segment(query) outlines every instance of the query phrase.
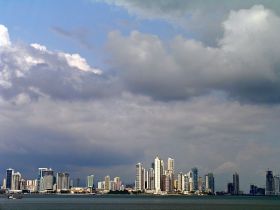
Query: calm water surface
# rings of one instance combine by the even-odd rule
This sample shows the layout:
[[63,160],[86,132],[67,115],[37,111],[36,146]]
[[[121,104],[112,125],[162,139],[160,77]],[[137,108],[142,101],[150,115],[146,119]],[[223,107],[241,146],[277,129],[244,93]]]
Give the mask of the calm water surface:
[[225,196],[221,197],[217,196],[212,197],[208,196],[201,197],[183,196],[147,196],[125,195],[105,195],[101,196],[75,195],[47,195],[42,196],[38,195],[37,196],[31,195],[33,196],[24,196],[23,199],[12,200],[2,197],[0,199],[0,210],[133,210],[208,210],[280,210],[280,198],[276,197],[239,197]]

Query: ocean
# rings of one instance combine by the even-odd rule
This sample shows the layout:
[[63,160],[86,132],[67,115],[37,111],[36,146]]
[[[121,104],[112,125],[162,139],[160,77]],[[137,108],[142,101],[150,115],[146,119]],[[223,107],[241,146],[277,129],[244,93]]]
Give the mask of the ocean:
[[24,195],[23,199],[18,199],[12,200],[5,197],[0,197],[0,210],[280,210],[280,197],[262,197],[236,196],[157,196],[135,195],[96,195],[92,196],[88,195]]

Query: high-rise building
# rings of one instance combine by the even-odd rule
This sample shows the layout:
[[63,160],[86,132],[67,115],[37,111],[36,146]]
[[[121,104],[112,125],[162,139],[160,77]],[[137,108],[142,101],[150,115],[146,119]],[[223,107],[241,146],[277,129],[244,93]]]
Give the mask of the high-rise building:
[[268,195],[274,195],[274,181],[273,172],[269,170],[268,170],[266,174],[266,185],[265,194]]
[[115,177],[114,180],[115,190],[118,190],[118,192],[121,188],[122,183],[120,177]]
[[53,184],[54,186],[54,171],[50,168],[46,170],[45,169],[42,173],[43,179],[43,191],[52,191],[54,187]]
[[38,172],[37,183],[37,191],[44,191],[43,178],[43,171],[48,170],[48,168],[38,168]]
[[170,172],[174,173],[174,159],[173,159],[169,157],[167,163],[167,170]]
[[178,181],[177,187],[177,191],[182,192],[183,192],[183,186],[182,188],[183,184],[183,174],[181,171],[178,175],[177,179]]
[[238,195],[239,193],[239,175],[235,172],[233,175],[233,193],[234,195]]
[[37,179],[33,180],[26,180],[26,189],[30,191],[31,192],[35,192],[37,189]]
[[169,178],[170,184],[169,189],[171,193],[174,189],[174,159],[173,159],[169,157],[167,163],[167,171]]
[[182,184],[182,192],[188,192],[193,191],[193,179],[190,177],[191,173],[187,173],[189,174],[185,174],[183,175]]
[[20,188],[21,174],[18,172],[16,172],[12,174],[12,181],[11,190],[20,190]]
[[2,189],[6,189],[6,178],[4,178],[2,184]]
[[228,183],[227,186],[227,193],[233,195],[234,193],[234,188],[233,183]]
[[6,170],[6,187],[7,189],[11,189],[12,185],[12,176],[14,172],[14,171],[15,170],[10,168]]
[[93,189],[94,187],[94,175],[90,175],[88,176],[87,177],[87,188],[89,188]]
[[110,177],[108,174],[106,177],[105,175],[104,181],[105,183],[104,190],[109,191],[111,188],[111,182]]
[[155,191],[156,193],[160,193],[161,191],[161,179],[162,173],[161,175],[162,166],[162,162],[159,158],[158,155],[155,159],[154,165],[155,167]]
[[274,194],[276,195],[280,195],[280,176],[279,175],[275,175],[277,176],[274,176]]
[[69,173],[57,173],[56,184],[57,182],[57,191],[59,192],[63,190],[69,190],[70,188],[70,178]]
[[192,167],[192,171],[193,185],[193,191],[197,191],[198,189],[198,170],[195,166],[193,169]]
[[207,173],[209,174],[205,175],[205,192],[214,194],[215,192],[215,182],[213,173]]
[[141,163],[137,163],[136,166],[136,173],[135,188],[136,191],[140,191],[144,190],[144,174],[143,167]]
[[165,186],[164,186],[165,184],[165,177],[163,177],[165,174],[165,170],[164,161],[162,160],[160,160],[160,187],[161,191],[165,191],[164,187],[165,188]]
[[154,169],[152,168],[150,168],[148,172],[148,189],[150,190],[154,190],[155,188],[155,176]]
[[203,192],[204,190],[204,182],[202,177],[200,175],[198,178],[198,188],[199,192]]

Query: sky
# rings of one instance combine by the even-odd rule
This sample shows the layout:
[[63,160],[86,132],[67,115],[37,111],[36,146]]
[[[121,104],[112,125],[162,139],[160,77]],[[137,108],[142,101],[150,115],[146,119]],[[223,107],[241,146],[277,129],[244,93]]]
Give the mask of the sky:
[[93,173],[98,181],[108,174],[112,177],[120,176],[125,183],[133,183],[135,178],[135,163],[142,162],[147,169],[157,154],[166,162],[168,157],[174,157],[176,172],[187,172],[193,167],[197,167],[201,176],[209,172],[215,173],[217,190],[224,190],[235,172],[239,172],[241,189],[247,192],[250,184],[265,185],[265,172],[269,168],[276,174],[280,173],[278,161],[280,154],[279,146],[280,104],[280,5],[279,1],[244,0],[240,1],[220,0],[205,1],[199,0],[63,0],[59,1],[51,0],[42,1],[30,0],[0,0],[0,178],[4,177],[6,168],[12,167],[28,179],[35,178],[39,167],[50,167],[57,171],[69,171],[72,178],[79,177],[83,180],[88,175]]

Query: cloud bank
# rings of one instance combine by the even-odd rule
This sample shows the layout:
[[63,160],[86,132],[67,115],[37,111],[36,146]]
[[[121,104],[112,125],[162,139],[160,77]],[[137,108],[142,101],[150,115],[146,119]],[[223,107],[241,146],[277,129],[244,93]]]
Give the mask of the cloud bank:
[[250,9],[246,9],[237,11],[232,11],[229,15],[227,20],[223,22],[224,35],[218,42],[218,47],[210,47],[194,39],[187,39],[180,35],[176,37],[167,44],[165,43],[157,36],[134,31],[127,37],[116,31],[109,34],[109,40],[108,47],[112,54],[112,64],[118,69],[129,89],[138,93],[143,93],[158,99],[168,100],[172,99],[183,100],[193,96],[198,96],[215,92],[221,92],[230,97],[238,100],[242,102],[263,103],[279,103],[280,87],[279,73],[280,69],[279,60],[280,47],[277,43],[280,25],[280,19],[272,12],[262,6],[255,6]]
[[223,189],[228,178],[235,171],[240,172],[242,180],[241,185],[245,190],[248,183],[264,184],[264,172],[267,167],[277,171],[279,152],[279,135],[278,128],[280,116],[279,95],[279,48],[278,39],[280,20],[277,14],[261,5],[257,5],[247,9],[231,11],[221,24],[222,32],[215,47],[203,41],[178,35],[168,42],[161,40],[159,36],[135,31],[126,36],[117,30],[109,33],[107,47],[110,71],[103,71],[90,65],[88,61],[78,54],[51,50],[41,44],[17,44],[10,41],[8,29],[0,24],[0,132],[2,137],[0,143],[2,168],[13,167],[32,177],[36,172],[36,167],[49,167],[70,171],[73,176],[84,176],[93,173],[100,179],[108,173],[113,176],[119,175],[127,182],[134,183],[134,164],[141,161],[148,167],[156,154],[165,159],[169,156],[175,157],[176,169],[185,172],[194,166],[198,167],[201,175],[212,170],[217,177],[218,189]]

